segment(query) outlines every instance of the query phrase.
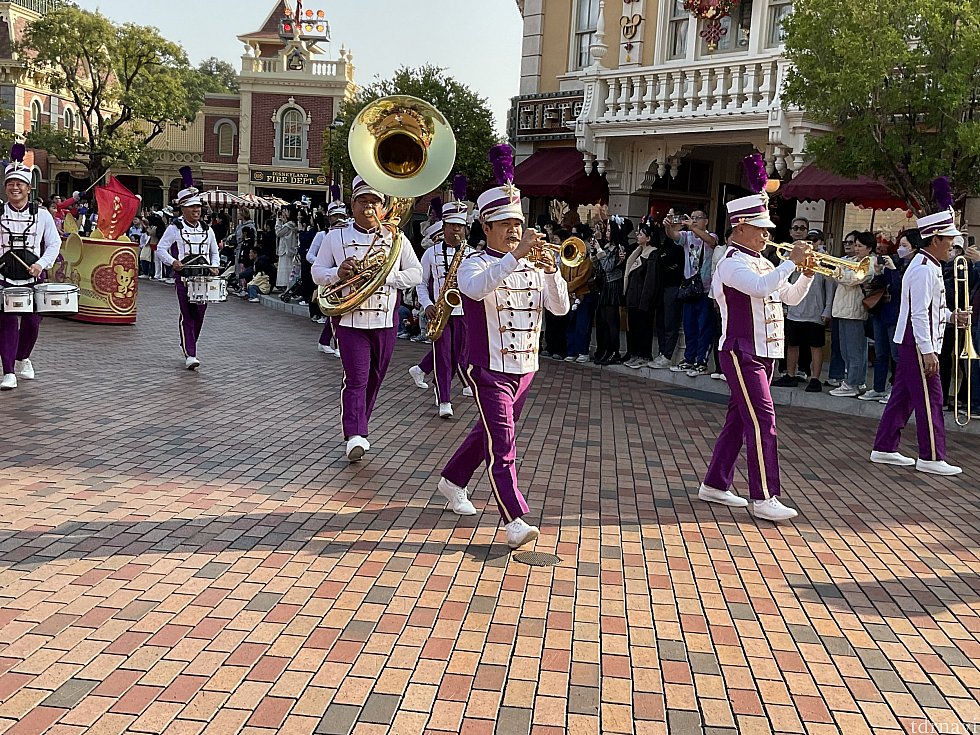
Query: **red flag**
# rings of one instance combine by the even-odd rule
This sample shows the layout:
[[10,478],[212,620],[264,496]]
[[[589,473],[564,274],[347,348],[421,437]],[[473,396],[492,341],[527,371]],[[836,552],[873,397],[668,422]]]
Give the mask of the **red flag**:
[[141,199],[122,184],[114,177],[110,177],[106,186],[96,187],[95,194],[98,207],[98,217],[97,226],[107,240],[116,240],[122,235],[127,232],[138,210]]

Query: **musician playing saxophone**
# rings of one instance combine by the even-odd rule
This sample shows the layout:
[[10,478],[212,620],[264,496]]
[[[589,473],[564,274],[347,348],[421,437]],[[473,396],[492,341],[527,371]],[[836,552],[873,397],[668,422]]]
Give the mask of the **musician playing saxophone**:
[[[370,448],[367,437],[369,421],[396,342],[399,289],[414,288],[423,280],[421,266],[407,238],[399,231],[396,236],[402,238],[400,255],[384,284],[356,307],[338,318],[336,330],[344,373],[341,395],[342,422],[347,458],[352,462],[359,461]],[[330,285],[347,280],[356,270],[360,261],[367,255],[379,250],[388,253],[393,244],[392,234],[378,224],[378,215],[384,196],[358,176],[353,180],[352,205],[353,221],[341,228],[332,229],[326,233],[311,270],[313,281],[319,285]]]
[[442,418],[452,418],[454,414],[450,394],[452,377],[455,373],[465,385],[464,371],[466,363],[466,336],[462,303],[452,308],[443,301],[447,288],[447,274],[451,286],[455,286],[455,272],[465,254],[466,221],[467,209],[464,202],[452,201],[442,207],[442,240],[426,250],[421,259],[422,282],[416,289],[420,303],[430,323],[437,318],[437,313],[443,310],[450,311],[441,335],[433,341],[432,352],[436,382],[435,392],[438,406],[438,415]]

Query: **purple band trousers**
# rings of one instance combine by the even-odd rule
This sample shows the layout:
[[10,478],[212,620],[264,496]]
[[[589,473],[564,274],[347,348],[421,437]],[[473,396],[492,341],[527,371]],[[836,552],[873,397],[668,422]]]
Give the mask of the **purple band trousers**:
[[921,353],[916,345],[910,324],[899,347],[899,354],[891,396],[881,417],[873,447],[875,451],[894,452],[898,450],[902,431],[911,416],[915,415],[919,454],[919,458],[931,461],[944,460],[946,455],[946,437],[943,412],[943,397],[940,372],[926,376]]
[[29,358],[38,338],[42,315],[34,314],[0,313],[0,360],[4,374],[13,373],[15,361],[25,360]]
[[188,301],[186,286],[180,276],[175,276],[175,285],[180,314],[179,321],[179,326],[181,346],[186,357],[196,357],[197,342],[202,330],[207,304],[203,303],[192,303]]
[[720,490],[729,490],[733,482],[736,462],[744,444],[746,453],[750,497],[754,500],[762,500],[780,495],[780,480],[777,449],[776,417],[770,391],[770,382],[773,375],[774,359],[762,358],[735,348],[731,350],[720,350],[718,354],[720,364],[729,386],[731,394],[725,423],[717,439],[710,464],[704,479],[705,486]]
[[389,365],[396,340],[397,330],[395,326],[375,329],[361,329],[339,325],[335,327],[344,373],[341,395],[342,424],[345,440],[357,435],[367,437],[369,421],[383,380]]
[[471,431],[442,471],[442,476],[459,487],[465,487],[481,464],[487,464],[490,485],[504,522],[508,523],[528,513],[528,504],[518,487],[516,463],[516,423],[520,417],[534,373],[519,375],[504,373],[473,365],[467,369],[468,384],[472,389],[481,416]]
[[[466,340],[466,329],[464,316],[451,316],[440,338],[432,343],[431,354],[435,372],[437,402],[442,403],[451,402],[451,383],[453,374],[457,375],[465,385],[466,379],[464,370],[467,363]],[[425,367],[420,365],[425,372],[430,372]]]

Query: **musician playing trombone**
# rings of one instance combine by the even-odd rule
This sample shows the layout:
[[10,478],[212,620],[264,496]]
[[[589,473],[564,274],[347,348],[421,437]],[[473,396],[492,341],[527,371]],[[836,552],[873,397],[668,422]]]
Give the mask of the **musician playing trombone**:
[[[359,461],[370,448],[368,439],[369,421],[396,342],[399,289],[416,287],[422,280],[421,266],[407,238],[399,231],[397,236],[402,238],[399,258],[382,286],[351,310],[338,318],[336,331],[344,372],[341,394],[342,423],[347,457],[351,462]],[[328,230],[311,269],[313,281],[319,285],[331,285],[348,280],[355,272],[358,263],[374,249],[389,251],[393,243],[391,234],[380,226],[379,218],[384,196],[357,175],[352,184],[352,220],[345,227]]]
[[[465,248],[467,206],[463,201],[451,201],[441,207],[442,239],[424,252],[421,260],[423,280],[416,290],[420,303],[429,322],[436,317],[437,304],[444,291],[447,274],[459,248]],[[431,351],[435,375],[435,388],[438,413],[441,418],[452,418],[454,414],[450,394],[453,373],[461,377],[465,366],[466,336],[462,303],[452,309],[442,334],[433,342]]]
[[538,538],[539,530],[521,518],[530,510],[517,484],[515,424],[520,417],[538,362],[538,347],[543,308],[557,315],[567,314],[570,307],[567,287],[551,254],[538,257],[545,244],[544,235],[532,229],[525,230],[520,192],[513,184],[513,166],[510,148],[505,144],[491,149],[491,159],[499,186],[482,193],[477,202],[486,239],[486,250],[464,259],[456,277],[463,300],[468,342],[468,377],[481,417],[442,471],[438,489],[456,514],[469,515],[476,513],[465,488],[480,465],[486,462],[490,485],[505,525],[508,546],[515,549]]
[[[775,267],[761,254],[768,244],[768,230],[775,227],[769,216],[768,198],[763,190],[767,179],[761,155],[755,153],[743,162],[751,188],[758,193],[728,202],[727,207],[732,230],[731,243],[718,265],[712,283],[712,292],[721,313],[722,327],[718,357],[731,392],[725,424],[717,439],[710,464],[698,493],[699,499],[734,507],[750,507],[750,512],[757,517],[772,521],[789,520],[799,513],[779,502],[780,479],[778,462],[776,420],[770,385],[776,360],[784,355],[784,319],[783,304],[796,305],[805,297],[811,285],[813,272],[805,267],[812,254],[808,243],[796,240],[786,261]],[[746,448],[749,488],[751,504],[731,491],[735,466],[743,444]],[[796,268],[804,268],[801,277],[794,283],[788,282]]]
[[[970,311],[950,312],[947,306],[941,265],[948,259],[955,238],[961,234],[954,225],[954,212],[951,206],[943,211],[916,219],[922,243],[909,264],[902,281],[900,310],[894,340],[900,347],[891,396],[882,415],[870,458],[875,463],[915,467],[918,471],[940,475],[954,475],[962,472],[963,468],[947,463],[942,391],[939,364],[946,324],[953,321],[959,328],[969,325]],[[919,456],[916,460],[898,452],[902,430],[914,412],[916,419]]]

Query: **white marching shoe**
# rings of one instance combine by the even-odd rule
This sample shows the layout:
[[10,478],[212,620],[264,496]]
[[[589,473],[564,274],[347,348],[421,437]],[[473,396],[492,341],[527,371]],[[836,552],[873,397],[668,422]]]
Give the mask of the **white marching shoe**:
[[870,455],[870,461],[874,463],[883,464],[888,464],[900,466],[910,466],[916,464],[916,460],[910,457],[904,455],[898,452],[882,452],[873,450]]
[[428,384],[424,381],[425,374],[417,365],[411,367],[408,371],[410,376],[416,385],[418,387],[424,389],[428,388]]
[[447,501],[452,512],[458,515],[471,516],[477,513],[476,509],[468,499],[466,488],[462,488],[443,477],[440,480],[437,487],[438,491]]
[[0,381],[0,390],[11,390],[17,388],[17,381],[15,373],[8,373],[3,375],[3,377]]
[[447,402],[448,403],[440,403],[438,411],[440,418],[452,418],[454,415],[452,404]]
[[25,359],[23,360],[19,360],[15,362],[15,375],[24,379],[31,380],[35,379],[35,372],[30,359]]
[[370,445],[367,439],[359,435],[355,435],[348,440],[346,447],[346,456],[350,462],[356,462],[362,459],[365,453],[370,449]]
[[699,489],[698,496],[700,500],[725,505],[731,507],[745,507],[749,504],[747,500],[729,491],[725,491],[715,488],[707,486],[702,483]]
[[757,517],[776,522],[794,518],[799,514],[796,510],[783,505],[776,497],[771,497],[765,500],[752,502],[749,507],[751,514]]
[[473,397],[474,395],[472,388],[468,386],[465,386],[462,391],[462,395],[466,397]]
[[188,356],[185,360],[185,368],[189,370],[193,370],[197,369],[200,365],[200,361],[196,357],[192,356]]
[[331,346],[327,345],[317,344],[317,350],[325,354],[331,355],[336,354],[334,350]]
[[520,518],[519,518],[505,525],[508,546],[512,549],[516,549],[538,538],[540,534],[539,529],[526,523]]
[[339,358],[341,357],[341,353],[340,349],[338,344],[338,346],[333,348],[335,357]]
[[948,463],[944,460],[924,460],[920,458],[916,460],[915,464],[917,471],[933,474],[950,476],[962,473],[962,468]]

